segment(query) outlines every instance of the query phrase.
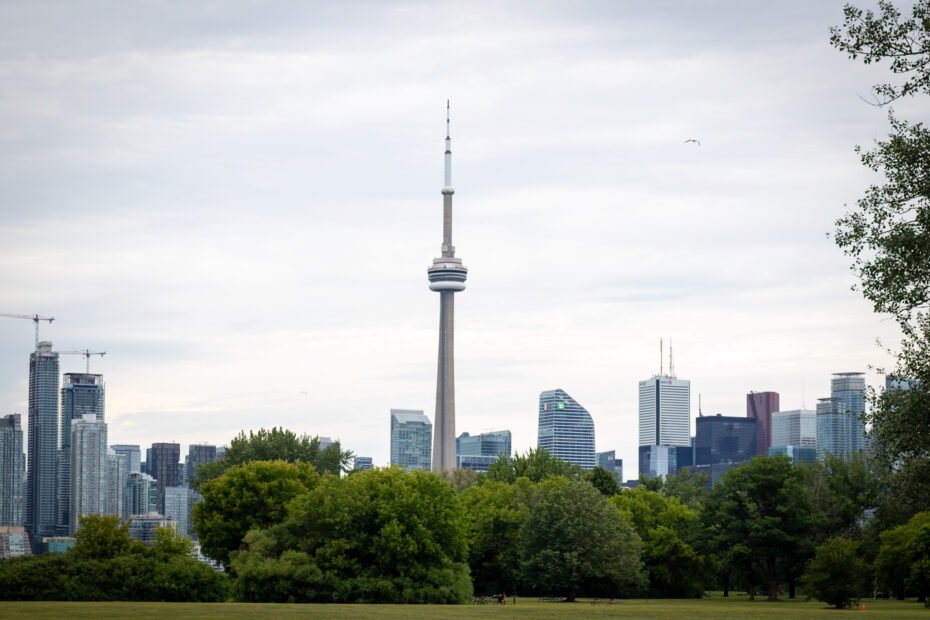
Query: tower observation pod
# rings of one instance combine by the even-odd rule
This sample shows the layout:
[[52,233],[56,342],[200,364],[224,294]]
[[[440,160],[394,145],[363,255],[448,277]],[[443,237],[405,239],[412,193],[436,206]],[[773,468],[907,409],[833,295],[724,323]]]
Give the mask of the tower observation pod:
[[443,239],[440,257],[434,259],[432,266],[428,268],[429,289],[440,293],[440,319],[436,405],[432,461],[432,471],[454,470],[456,464],[455,441],[454,345],[454,294],[465,289],[467,269],[456,255],[452,239],[452,199],[454,192],[451,181],[451,149],[449,104],[447,100],[447,128],[445,141],[443,200]]

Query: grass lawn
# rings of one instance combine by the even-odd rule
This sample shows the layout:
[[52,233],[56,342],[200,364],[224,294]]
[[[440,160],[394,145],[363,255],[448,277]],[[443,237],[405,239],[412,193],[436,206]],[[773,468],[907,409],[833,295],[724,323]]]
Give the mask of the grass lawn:
[[396,605],[282,605],[260,604],[113,603],[5,602],[0,602],[0,618],[112,618],[169,618],[173,620],[185,618],[276,618],[307,617],[356,619],[361,618],[407,618],[416,616],[424,620],[438,618],[579,618],[602,617],[631,618],[676,618],[680,620],[699,620],[777,618],[887,618],[894,619],[915,618],[930,620],[930,611],[914,601],[864,601],[865,611],[858,608],[840,611],[830,609],[820,602],[799,600],[770,602],[763,600],[749,601],[744,594],[725,599],[718,596],[696,600],[625,600],[609,605],[604,602],[592,604],[589,598],[575,603],[541,602],[536,598],[518,599],[517,605],[412,606]]

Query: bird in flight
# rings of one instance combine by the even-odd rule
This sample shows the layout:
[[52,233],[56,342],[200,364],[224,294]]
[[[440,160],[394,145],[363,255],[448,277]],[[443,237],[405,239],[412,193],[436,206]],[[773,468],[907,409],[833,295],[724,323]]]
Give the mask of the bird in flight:
[[701,146],[701,144],[700,140],[691,138],[684,141],[684,143],[695,143],[699,146]]

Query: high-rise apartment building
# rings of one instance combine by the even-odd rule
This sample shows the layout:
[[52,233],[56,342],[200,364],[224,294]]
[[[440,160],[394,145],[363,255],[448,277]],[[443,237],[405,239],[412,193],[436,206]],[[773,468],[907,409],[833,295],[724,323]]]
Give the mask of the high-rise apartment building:
[[141,451],[139,445],[122,444],[110,445],[111,449],[118,454],[122,454],[126,455],[128,464],[129,472],[141,472]]
[[779,401],[779,393],[770,391],[764,392],[750,392],[747,396],[746,416],[756,420],[756,446],[757,454],[767,454],[769,446],[773,445],[772,434],[772,414],[780,410]]
[[178,531],[178,522],[163,515],[158,513],[152,512],[144,515],[133,515],[130,520],[129,527],[129,534],[132,539],[142,542],[150,547],[154,544],[156,533],[159,528],[166,527]]
[[756,446],[758,418],[748,417],[724,416],[718,414],[713,416],[704,416],[696,418],[696,432],[694,450],[695,466],[696,472],[704,471],[710,476],[712,485],[718,484],[723,474],[731,468],[749,460],[757,454]]
[[682,448],[682,455],[691,447],[690,422],[690,380],[679,379],[673,375],[660,374],[639,382],[639,472],[648,477],[663,476],[677,471],[677,450],[657,450],[655,446]]
[[0,526],[22,527],[24,520],[23,475],[23,433],[20,414],[12,414],[0,418]]
[[52,343],[47,341],[38,342],[36,351],[30,355],[29,379],[28,445],[28,459],[26,489],[26,528],[30,535],[33,551],[40,551],[42,543],[42,538],[55,535],[57,518],[56,509],[58,486],[57,470],[58,450],[59,357],[57,352],[52,351]]
[[865,407],[865,373],[855,372],[834,373],[831,382],[831,397],[819,399],[817,406],[817,448],[818,458],[824,458],[828,452],[847,461],[853,453],[864,451],[866,442],[864,417]]
[[129,471],[129,459],[126,453],[118,453],[111,447],[107,455],[107,479],[106,504],[105,514],[122,517],[124,513],[125,489],[128,481]]
[[158,497],[158,483],[152,476],[139,472],[131,472],[127,480],[123,505],[123,519],[127,521],[134,515],[144,515],[156,512]]
[[396,465],[405,469],[422,469],[429,470],[431,466],[431,459],[432,425],[427,417],[420,410],[411,410],[391,409],[391,465]]
[[189,481],[194,478],[196,471],[202,464],[215,461],[217,457],[215,445],[199,444],[190,444],[186,465],[186,480]]
[[73,532],[70,514],[71,506],[70,495],[72,486],[70,469],[71,461],[72,421],[82,420],[89,415],[99,422],[105,421],[104,412],[104,387],[102,374],[66,373],[63,378],[63,385],[61,389],[61,416],[58,466],[57,529],[59,535],[66,536]]
[[157,513],[164,515],[164,494],[166,488],[179,486],[180,478],[179,478],[180,444],[176,443],[153,443],[152,448],[151,461],[149,469],[150,473],[158,482],[158,490]]
[[107,489],[107,423],[98,420],[94,414],[87,414],[81,419],[72,420],[70,495],[70,534],[74,534],[80,527],[80,517],[92,514],[105,514],[107,509],[106,503]]
[[190,489],[185,486],[165,488],[165,509],[164,516],[177,522],[177,532],[186,536],[190,536]]
[[589,412],[562,389],[556,389],[542,392],[539,398],[538,423],[538,448],[544,449],[551,455],[589,470],[596,466],[595,451],[595,429],[592,417]]

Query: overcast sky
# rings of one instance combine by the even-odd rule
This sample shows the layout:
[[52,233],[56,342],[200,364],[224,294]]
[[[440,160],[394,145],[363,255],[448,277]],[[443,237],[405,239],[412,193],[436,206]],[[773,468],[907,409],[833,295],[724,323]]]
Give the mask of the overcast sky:
[[[538,392],[561,387],[592,412],[599,450],[617,449],[628,478],[636,476],[637,383],[659,371],[659,337],[673,340],[677,376],[691,380],[693,417],[702,393],[704,414],[744,415],[747,391],[778,390],[783,409],[814,406],[835,371],[867,371],[872,385],[889,359],[875,343],[895,344],[895,328],[855,292],[847,260],[826,236],[871,180],[852,149],[886,134],[885,112],[862,101],[885,70],[851,61],[828,45],[828,28],[842,21],[842,2],[731,2],[176,2],[4,2],[0,16],[0,312],[55,316],[40,332],[60,350],[90,348],[108,353],[90,363],[106,380],[110,443],[226,442],[241,429],[276,426],[332,437],[381,466],[389,461],[389,408],[434,410],[439,298],[427,288],[426,268],[440,251],[442,161],[446,97],[452,100],[454,243],[469,270],[468,290],[456,296],[457,432],[511,429],[515,451],[535,447]],[[0,321],[0,414],[27,411],[28,358],[35,337],[30,322]],[[62,372],[83,370],[83,357],[62,356]]]

